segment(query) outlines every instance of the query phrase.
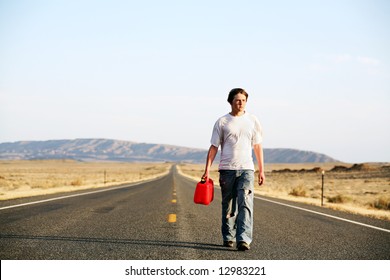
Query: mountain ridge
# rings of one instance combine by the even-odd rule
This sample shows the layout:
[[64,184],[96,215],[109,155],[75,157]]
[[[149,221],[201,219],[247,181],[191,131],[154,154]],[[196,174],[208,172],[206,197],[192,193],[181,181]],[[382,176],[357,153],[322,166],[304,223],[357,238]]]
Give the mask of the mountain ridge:
[[[98,138],[81,138],[77,139],[48,140],[40,141],[21,141],[0,143],[0,159],[6,160],[61,159],[71,159],[83,161],[115,161],[138,162],[173,162],[204,163],[206,159],[207,153],[206,149],[193,148],[164,144],[143,143],[121,140]],[[265,163],[295,163],[318,162],[340,162],[324,154],[308,151],[294,149],[282,148],[270,149],[265,147],[264,152],[264,159]],[[216,160],[219,160],[218,155]]]

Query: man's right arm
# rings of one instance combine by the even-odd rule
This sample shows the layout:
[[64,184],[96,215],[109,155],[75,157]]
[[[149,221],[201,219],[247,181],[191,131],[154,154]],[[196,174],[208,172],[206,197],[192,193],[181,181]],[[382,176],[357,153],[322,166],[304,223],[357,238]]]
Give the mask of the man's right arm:
[[202,178],[209,178],[209,177],[211,166],[216,156],[218,151],[218,147],[211,145],[208,151],[206,162],[205,170],[203,175]]

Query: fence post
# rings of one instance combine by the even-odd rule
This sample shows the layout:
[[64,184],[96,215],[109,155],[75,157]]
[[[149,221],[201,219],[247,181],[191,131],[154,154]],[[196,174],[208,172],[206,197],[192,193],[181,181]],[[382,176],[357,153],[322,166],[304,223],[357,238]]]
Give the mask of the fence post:
[[325,205],[324,204],[323,202],[324,194],[324,178],[325,172],[326,171],[322,170],[322,181],[321,196],[321,206]]

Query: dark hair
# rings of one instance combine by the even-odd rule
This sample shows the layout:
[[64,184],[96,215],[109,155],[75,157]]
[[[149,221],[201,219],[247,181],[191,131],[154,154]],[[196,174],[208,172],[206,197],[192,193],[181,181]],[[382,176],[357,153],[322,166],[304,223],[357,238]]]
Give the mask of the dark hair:
[[235,96],[238,94],[242,94],[246,96],[246,99],[248,99],[248,94],[244,89],[240,88],[236,88],[232,89],[229,93],[229,95],[227,100],[231,105],[233,101]]

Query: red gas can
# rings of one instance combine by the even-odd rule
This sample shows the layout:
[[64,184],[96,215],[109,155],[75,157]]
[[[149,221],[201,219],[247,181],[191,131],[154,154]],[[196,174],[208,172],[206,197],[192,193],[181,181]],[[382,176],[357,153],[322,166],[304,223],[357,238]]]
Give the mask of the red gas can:
[[206,178],[208,179],[201,178],[203,179],[199,182],[197,184],[194,195],[194,202],[197,204],[201,204],[208,205],[213,201],[214,195],[214,184],[212,179],[210,178]]

